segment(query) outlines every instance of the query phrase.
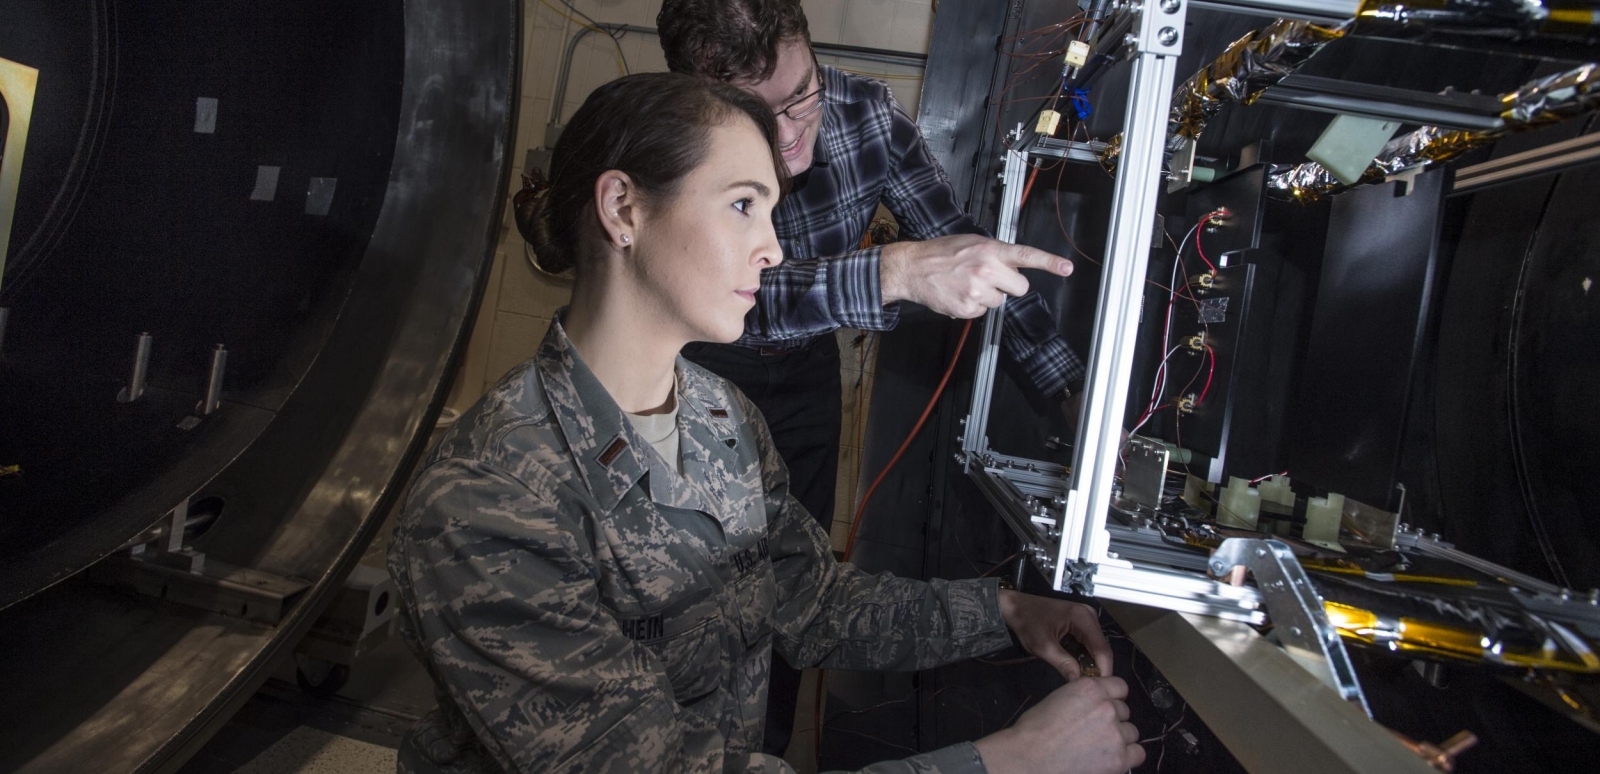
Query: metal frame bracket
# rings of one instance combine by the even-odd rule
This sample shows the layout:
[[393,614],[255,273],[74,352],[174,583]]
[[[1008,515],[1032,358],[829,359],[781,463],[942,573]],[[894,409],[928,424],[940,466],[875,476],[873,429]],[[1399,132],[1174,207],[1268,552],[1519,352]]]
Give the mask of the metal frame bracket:
[[1336,691],[1344,699],[1358,705],[1370,718],[1371,714],[1355,671],[1338,633],[1328,619],[1321,599],[1290,548],[1282,541],[1239,538],[1228,538],[1213,553],[1208,566],[1213,575],[1226,576],[1236,567],[1245,567],[1254,575],[1276,635],[1285,650],[1294,660]]

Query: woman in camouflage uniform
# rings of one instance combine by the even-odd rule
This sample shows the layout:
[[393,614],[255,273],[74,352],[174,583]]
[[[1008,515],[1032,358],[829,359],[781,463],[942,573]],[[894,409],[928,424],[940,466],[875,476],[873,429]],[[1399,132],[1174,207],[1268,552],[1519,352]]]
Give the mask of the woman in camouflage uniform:
[[[1109,675],[1111,655],[1093,612],[1085,606],[1000,591],[993,579],[924,582],[866,573],[832,558],[825,533],[788,493],[786,473],[758,411],[731,384],[676,356],[687,341],[731,341],[740,335],[763,269],[782,260],[769,216],[784,185],[771,112],[740,90],[679,75],[651,74],[618,79],[593,93],[562,134],[539,220],[539,257],[547,268],[577,267],[571,304],[554,319],[536,357],[509,373],[459,420],[424,463],[407,497],[388,561],[404,600],[404,633],[437,684],[439,708],[408,735],[400,754],[401,772],[613,772],[790,770],[785,762],[760,753],[769,663],[774,649],[796,667],[916,671],[1007,647],[1009,626],[1028,649],[1074,679],[1081,669],[1059,644],[1062,636],[1075,636]],[[1116,677],[1084,677],[1061,688],[1008,729],[983,739],[872,767],[875,772],[1122,771],[1143,759]]]

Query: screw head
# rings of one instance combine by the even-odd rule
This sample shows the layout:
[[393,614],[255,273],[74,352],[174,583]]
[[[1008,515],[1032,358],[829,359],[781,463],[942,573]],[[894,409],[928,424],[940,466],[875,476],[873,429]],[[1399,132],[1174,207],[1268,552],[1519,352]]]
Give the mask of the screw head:
[[1174,45],[1178,39],[1178,33],[1175,28],[1169,27],[1164,27],[1158,33],[1158,39],[1162,45],[1169,46]]
[[1181,7],[1181,0],[1161,0],[1160,7],[1165,13],[1172,14],[1177,12]]
[[1214,575],[1221,575],[1228,569],[1224,562],[1218,560],[1210,562],[1210,567]]
[[1296,626],[1290,626],[1290,633],[1295,637],[1301,637],[1303,633],[1300,627]]

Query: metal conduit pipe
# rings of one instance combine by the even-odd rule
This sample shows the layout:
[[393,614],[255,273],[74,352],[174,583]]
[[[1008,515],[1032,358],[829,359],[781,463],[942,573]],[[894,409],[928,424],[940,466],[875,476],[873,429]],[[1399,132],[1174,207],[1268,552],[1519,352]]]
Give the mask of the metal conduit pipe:
[[[579,29],[568,42],[563,58],[553,98],[545,136],[545,147],[553,147],[561,126],[561,113],[570,79],[572,61],[578,44],[587,35],[598,30],[613,34],[618,33],[659,34],[656,28],[627,24],[600,23],[597,27],[585,26]],[[829,43],[813,43],[813,49],[820,54],[857,60],[916,67],[924,67],[927,58],[926,54]]]

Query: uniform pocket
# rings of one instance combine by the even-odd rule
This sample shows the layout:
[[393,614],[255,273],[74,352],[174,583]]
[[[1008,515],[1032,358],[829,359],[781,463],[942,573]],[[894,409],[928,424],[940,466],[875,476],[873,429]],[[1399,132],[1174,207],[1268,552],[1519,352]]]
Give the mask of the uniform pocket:
[[749,572],[733,586],[741,635],[747,648],[754,647],[771,631],[771,618],[776,605],[776,588],[775,577],[769,561],[763,561],[761,565]]
[[677,626],[668,625],[665,636],[640,643],[654,654],[661,662],[673,692],[674,699],[679,705],[687,706],[715,692],[728,675],[727,626],[714,606],[706,605],[674,617]]

